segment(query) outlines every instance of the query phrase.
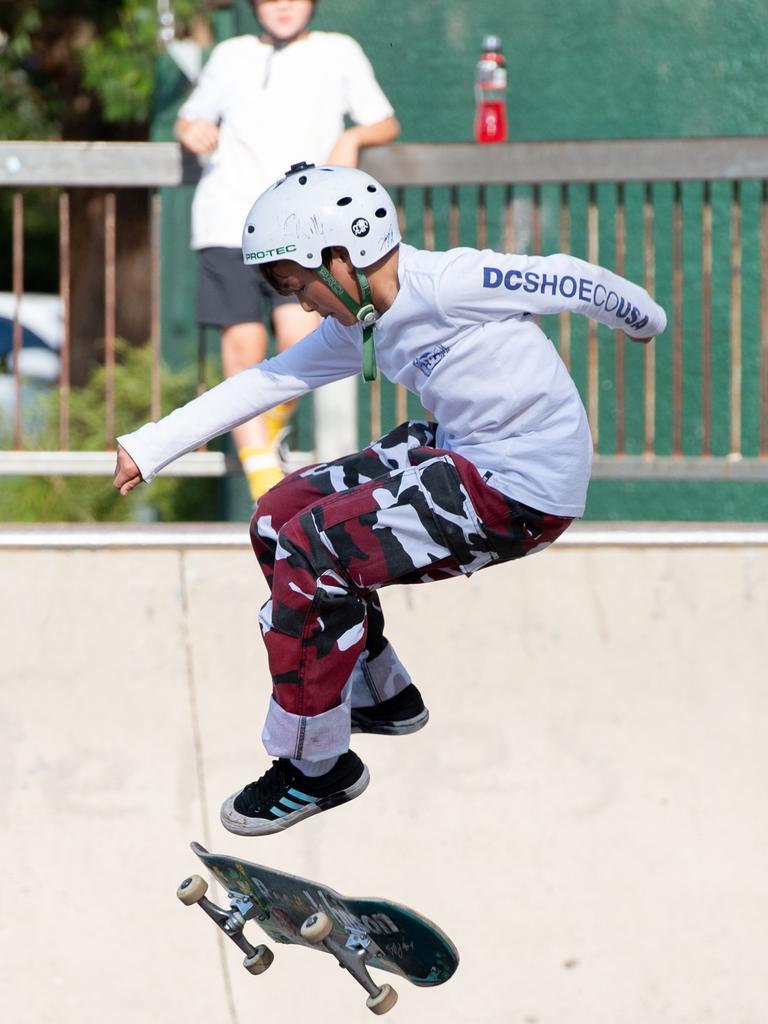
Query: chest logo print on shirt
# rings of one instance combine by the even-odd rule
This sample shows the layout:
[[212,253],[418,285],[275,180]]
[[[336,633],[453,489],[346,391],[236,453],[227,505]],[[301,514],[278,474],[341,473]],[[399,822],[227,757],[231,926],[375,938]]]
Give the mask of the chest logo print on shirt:
[[413,360],[413,365],[428,377],[430,376],[434,369],[445,357],[449,351],[449,347],[441,344],[426,352],[417,358]]

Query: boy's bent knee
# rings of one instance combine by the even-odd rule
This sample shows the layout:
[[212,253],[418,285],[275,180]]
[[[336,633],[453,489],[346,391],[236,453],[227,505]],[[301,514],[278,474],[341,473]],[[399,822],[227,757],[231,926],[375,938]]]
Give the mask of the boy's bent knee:
[[297,512],[297,505],[291,484],[291,478],[285,478],[259,497],[254,507],[254,512],[251,519],[250,530],[252,541],[255,538],[275,542],[278,533]]

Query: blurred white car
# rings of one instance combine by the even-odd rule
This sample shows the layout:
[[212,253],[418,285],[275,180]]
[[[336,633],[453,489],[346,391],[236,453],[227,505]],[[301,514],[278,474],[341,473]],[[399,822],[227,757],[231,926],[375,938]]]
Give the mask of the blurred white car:
[[[22,347],[19,359],[21,375],[22,432],[35,436],[44,426],[50,397],[58,382],[60,369],[60,355],[64,334],[63,302],[58,295],[28,293],[21,296],[18,316],[22,326]],[[13,328],[17,302],[15,294],[0,291],[0,433],[5,439],[12,431],[16,402],[16,386],[14,375]]]

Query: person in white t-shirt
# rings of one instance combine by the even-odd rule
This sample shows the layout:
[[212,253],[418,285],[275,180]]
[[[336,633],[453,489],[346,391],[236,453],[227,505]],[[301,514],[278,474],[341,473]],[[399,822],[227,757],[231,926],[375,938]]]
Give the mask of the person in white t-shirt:
[[665,313],[642,288],[605,269],[567,255],[527,256],[459,248],[444,252],[420,251],[402,242],[393,201],[379,182],[359,170],[298,164],[254,203],[242,235],[245,267],[258,268],[281,294],[295,295],[305,310],[321,314],[322,323],[296,346],[224,382],[163,419],[119,438],[115,485],[124,495],[182,454],[272,406],[359,371],[370,381],[378,372],[418,396],[437,422],[408,421],[360,452],[292,474],[259,499],[251,524],[251,541],[272,593],[259,615],[274,687],[262,740],[276,761],[262,777],[234,794],[221,807],[224,827],[241,835],[267,835],[359,795],[368,784],[368,769],[349,747],[351,731],[396,735],[420,730],[429,718],[423,700],[386,637],[378,591],[387,584],[434,581],[536,553],[550,544],[584,511],[593,445],[585,412],[576,388],[555,348],[533,319],[538,314],[581,313],[644,343],[666,329]]
[[[317,324],[317,315],[305,312],[293,297],[279,296],[259,274],[247,274],[240,251],[241,226],[255,198],[281,174],[285,167],[308,154],[315,161],[355,167],[361,147],[390,143],[400,131],[391,106],[378,84],[370,64],[357,41],[346,35],[308,30],[316,0],[255,0],[255,9],[263,34],[246,35],[226,40],[215,47],[194,90],[180,109],[175,135],[184,146],[206,160],[192,205],[192,245],[198,252],[197,318],[200,325],[220,328],[223,371],[228,377],[264,359],[267,347],[267,324],[273,324],[278,351],[290,347]],[[264,416],[239,426],[232,433],[254,501],[283,476],[276,447],[286,428],[291,409],[286,403]],[[345,129],[346,115],[355,123]]]

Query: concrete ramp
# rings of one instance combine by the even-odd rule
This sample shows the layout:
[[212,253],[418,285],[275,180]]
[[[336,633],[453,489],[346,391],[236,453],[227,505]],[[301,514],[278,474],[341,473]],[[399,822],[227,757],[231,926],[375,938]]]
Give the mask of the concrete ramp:
[[322,954],[277,947],[275,964],[263,977],[250,977],[240,965],[241,955],[197,908],[186,909],[175,899],[176,884],[198,868],[189,840],[323,881],[347,895],[383,895],[411,905],[440,924],[458,945],[463,959],[455,978],[442,988],[421,991],[401,981],[393,1022],[472,1024],[762,1024],[766,1019],[765,952],[768,947],[768,641],[768,544],[762,530],[607,532],[582,525],[544,554],[463,580],[383,592],[389,635],[425,695],[432,717],[428,728],[410,738],[355,737],[353,745],[371,768],[372,783],[362,798],[277,836],[249,840],[230,836],[217,822],[220,801],[267,767],[259,738],[270,686],[256,616],[266,591],[242,533],[90,531],[49,535],[8,529],[0,535],[0,812],[3,876],[0,892],[0,1007],[12,1024],[129,1024],[159,1020],[200,1024],[311,1020],[316,1024],[370,1019],[363,990]]

